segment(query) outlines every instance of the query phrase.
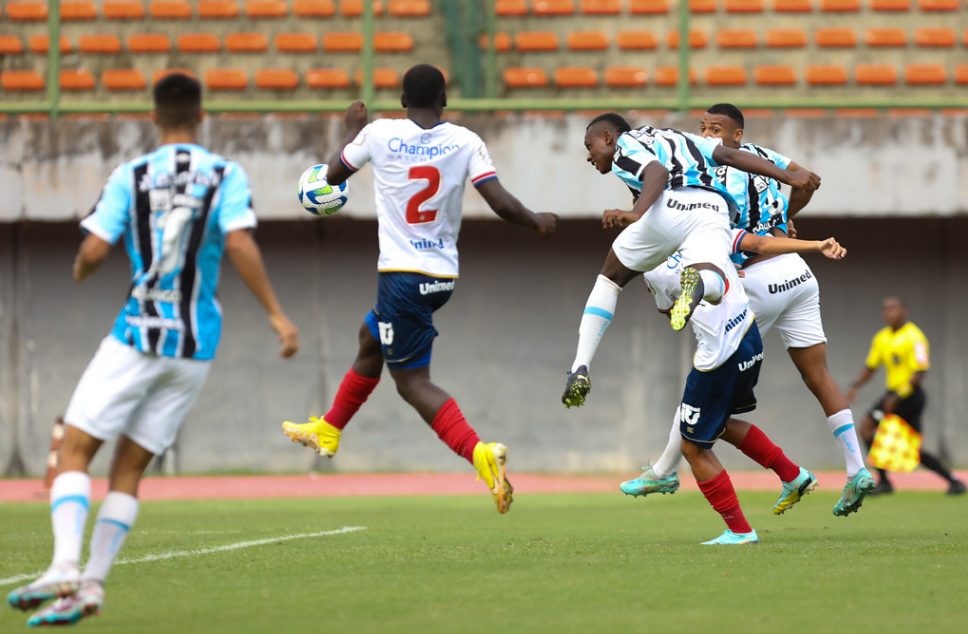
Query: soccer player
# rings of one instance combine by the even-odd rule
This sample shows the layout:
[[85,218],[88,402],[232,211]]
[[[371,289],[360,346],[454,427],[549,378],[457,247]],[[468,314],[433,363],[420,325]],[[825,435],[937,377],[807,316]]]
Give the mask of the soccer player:
[[444,76],[437,68],[422,63],[404,73],[402,102],[407,118],[378,120],[367,124],[367,110],[360,101],[350,105],[345,116],[349,135],[330,161],[326,180],[332,185],[342,183],[367,163],[373,163],[380,246],[377,300],[359,330],[359,352],[339,387],[328,413],[302,424],[283,422],[284,434],[330,458],[337,452],[341,432],[378,384],[385,363],[400,395],[454,452],[472,464],[491,492],[499,513],[508,512],[514,492],[505,475],[506,447],[498,442],[482,443],[453,398],[430,380],[431,350],[436,334],[431,315],[448,301],[455,287],[458,274],[457,238],[460,226],[462,193],[468,177],[493,211],[504,220],[549,236],[556,229],[556,215],[530,211],[502,187],[483,141],[469,129],[440,120],[447,101]]
[[[870,379],[880,366],[885,366],[887,391],[866,415],[862,423],[861,432],[866,444],[870,447],[878,424],[885,415],[895,414],[904,420],[920,434],[922,427],[921,417],[926,404],[926,394],[921,385],[925,375],[930,366],[928,340],[920,329],[908,319],[906,306],[899,297],[886,297],[882,304],[882,313],[886,326],[874,335],[864,367],[850,386],[847,398],[853,403],[858,389]],[[966,493],[966,484],[953,476],[937,457],[921,448],[920,461],[923,466],[941,476],[949,485],[947,493],[953,496]],[[893,486],[884,470],[878,468],[879,478],[874,493],[880,494],[893,492]]]
[[[79,283],[95,272],[121,237],[131,262],[131,281],[124,307],[79,382],[64,416],[67,426],[51,491],[51,516],[54,539],[53,560],[48,570],[37,580],[8,594],[9,605],[27,611],[51,599],[61,598],[29,619],[28,626],[67,625],[99,611],[104,601],[104,581],[138,513],[138,483],[152,458],[170,446],[182,421],[203,386],[221,336],[221,311],[215,295],[224,251],[268,314],[269,324],[281,341],[281,356],[289,358],[298,350],[298,331],[279,306],[265,270],[259,249],[250,232],[256,225],[247,178],[241,167],[197,145],[197,129],[202,117],[200,84],[184,74],[171,74],[154,86],[154,120],[160,132],[161,147],[114,169],[91,213],[80,224],[86,233],[73,266],[73,278]],[[119,438],[110,470],[109,491],[100,508],[90,540],[90,557],[82,573],[79,568],[83,534],[90,504],[89,464],[103,443]]]
[[[778,330],[790,357],[808,388],[815,395],[827,418],[828,426],[844,457],[847,479],[841,496],[833,508],[834,515],[845,516],[859,509],[865,496],[874,488],[873,478],[865,466],[847,399],[830,374],[826,361],[826,341],[820,310],[818,282],[807,264],[797,253],[775,254],[749,253],[756,250],[743,245],[733,253],[733,261],[745,271],[742,281],[762,335],[774,327]],[[798,212],[809,202],[812,192],[795,188],[788,201],[776,180],[730,168],[717,172],[737,203],[737,212],[731,221],[734,228],[756,236],[785,235],[788,218]],[[721,139],[723,145],[755,154],[783,168],[798,169],[790,159],[766,148],[743,142],[744,120],[742,112],[731,104],[716,104],[707,110],[700,124],[700,131],[703,136]],[[676,471],[680,458],[677,439],[671,438],[660,458],[638,478],[621,484],[622,490],[631,495],[647,495],[653,492],[673,492],[679,487]]]

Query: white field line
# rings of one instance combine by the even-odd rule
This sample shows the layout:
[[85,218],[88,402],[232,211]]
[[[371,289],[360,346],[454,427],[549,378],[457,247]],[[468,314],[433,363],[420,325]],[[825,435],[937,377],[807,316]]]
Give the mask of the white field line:
[[[250,548],[270,544],[294,540],[337,535],[366,530],[366,527],[358,526],[346,526],[338,529],[280,536],[255,540],[250,540],[206,548],[170,551],[138,557],[121,559],[115,562],[118,565],[134,564],[213,554]],[[21,581],[33,579],[39,577],[44,571],[21,574],[5,578],[0,578],[0,587],[12,585]]]

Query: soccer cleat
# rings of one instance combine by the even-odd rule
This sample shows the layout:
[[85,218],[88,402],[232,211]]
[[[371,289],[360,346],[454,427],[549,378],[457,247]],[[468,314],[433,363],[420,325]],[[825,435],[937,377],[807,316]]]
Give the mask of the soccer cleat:
[[816,488],[818,482],[815,476],[810,472],[802,467],[800,467],[800,474],[792,481],[783,483],[781,495],[772,510],[775,515],[781,515],[797,503],[806,494]]
[[590,378],[587,366],[581,365],[573,372],[568,373],[566,383],[566,387],[561,400],[564,405],[568,408],[582,406],[591,388]]
[[326,422],[324,418],[311,416],[307,423],[298,424],[288,421],[282,422],[282,432],[293,441],[314,449],[320,456],[331,458],[338,452],[341,430]]
[[701,543],[704,545],[731,545],[758,544],[759,540],[755,530],[745,533],[736,533],[728,529],[718,537]]
[[960,480],[956,479],[952,480],[946,493],[948,495],[961,495],[966,493],[966,486],[964,482]]
[[674,494],[678,489],[680,485],[678,475],[675,473],[669,476],[662,478],[656,476],[651,465],[648,465],[642,468],[644,469],[643,473],[637,478],[620,483],[620,489],[625,495],[636,496],[646,496],[653,493]]
[[696,308],[702,300],[705,292],[704,285],[698,271],[691,267],[684,267],[680,276],[681,293],[670,310],[670,323],[673,330],[680,331],[685,327]]
[[835,516],[846,516],[860,508],[865,497],[874,490],[875,484],[872,476],[866,468],[861,468],[852,478],[848,480],[844,487],[840,498],[832,509]]
[[70,595],[77,591],[79,584],[79,572],[76,568],[61,572],[48,572],[32,583],[14,590],[7,595],[7,602],[11,607],[25,611],[34,609],[50,600]]
[[494,442],[486,443],[479,441],[473,449],[473,463],[478,474],[478,478],[484,481],[491,493],[499,513],[507,513],[513,501],[513,488],[506,475],[507,447],[502,444]]
[[100,582],[89,581],[82,584],[76,593],[59,599],[49,606],[33,615],[27,622],[28,627],[56,626],[69,625],[73,624],[88,616],[98,614],[104,602],[104,589]]

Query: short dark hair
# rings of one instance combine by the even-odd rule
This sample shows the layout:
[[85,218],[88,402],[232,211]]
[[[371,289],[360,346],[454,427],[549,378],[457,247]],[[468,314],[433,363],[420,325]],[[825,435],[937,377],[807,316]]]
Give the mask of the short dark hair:
[[620,134],[631,131],[631,127],[625,118],[618,114],[613,112],[597,115],[586,127],[586,131],[595,125],[603,122],[607,124]]
[[707,113],[727,116],[734,121],[740,129],[745,128],[745,120],[742,111],[734,105],[729,103],[718,103],[707,109]]
[[446,83],[442,72],[437,68],[428,64],[418,64],[407,70],[403,78],[403,92],[407,99],[408,106],[427,108],[443,105]]
[[181,127],[195,125],[201,108],[201,85],[195,78],[183,73],[172,73],[159,80],[155,85],[153,91],[154,104],[159,124],[168,127]]

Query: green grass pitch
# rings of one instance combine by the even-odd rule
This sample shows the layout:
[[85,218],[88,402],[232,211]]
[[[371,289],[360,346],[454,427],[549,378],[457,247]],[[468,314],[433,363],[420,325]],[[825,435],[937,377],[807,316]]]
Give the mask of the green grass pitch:
[[[121,556],[131,558],[353,526],[368,527],[361,532],[281,542],[230,551],[116,566],[110,575],[104,611],[76,626],[86,631],[233,634],[253,632],[454,633],[742,632],[746,633],[861,632],[962,632],[965,626],[968,559],[968,502],[934,493],[901,493],[868,501],[860,513],[845,519],[831,516],[834,494],[814,493],[781,518],[770,515],[774,494],[741,492],[741,500],[762,541],[761,545],[713,549],[698,544],[723,530],[720,520],[696,492],[641,500],[615,495],[520,495],[509,515],[499,516],[486,496],[147,502]],[[0,579],[45,568],[50,554],[49,518],[45,504],[4,504],[0,514]],[[23,631],[27,615],[2,606],[0,632]]]

